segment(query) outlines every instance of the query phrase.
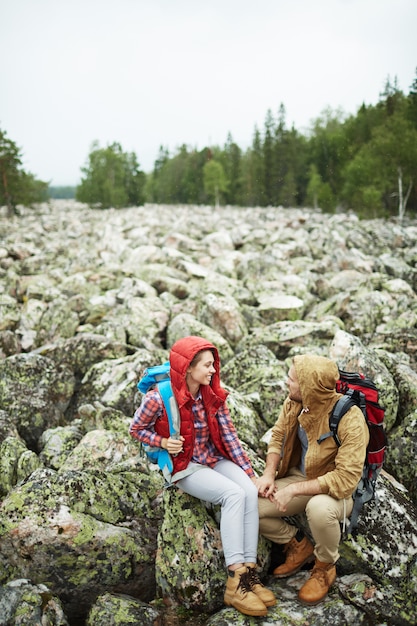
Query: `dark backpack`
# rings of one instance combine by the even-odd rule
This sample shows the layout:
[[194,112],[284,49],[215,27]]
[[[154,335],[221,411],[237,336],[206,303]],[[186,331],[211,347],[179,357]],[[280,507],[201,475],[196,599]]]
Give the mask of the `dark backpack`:
[[[168,361],[163,364],[147,368],[137,386],[140,392],[144,394],[154,386],[160,394],[163,401],[168,418],[170,434],[171,437],[178,438],[180,431],[180,416],[178,406],[172,390],[170,379],[170,366]],[[153,463],[158,464],[167,482],[170,482],[173,466],[171,455],[164,449],[157,447],[153,447],[146,444],[141,445],[148,458]]]
[[353,406],[358,406],[364,415],[369,431],[369,440],[362,476],[353,495],[354,503],[347,532],[352,534],[356,531],[358,520],[363,504],[372,500],[376,500],[376,482],[383,465],[387,443],[384,427],[385,410],[379,403],[379,392],[373,380],[360,373],[348,372],[339,369],[339,379],[336,384],[336,391],[345,395],[337,401],[329,418],[330,431],[319,438],[318,443],[320,443],[329,436],[333,436],[336,443],[340,447],[340,441],[337,434],[338,424],[345,413]]

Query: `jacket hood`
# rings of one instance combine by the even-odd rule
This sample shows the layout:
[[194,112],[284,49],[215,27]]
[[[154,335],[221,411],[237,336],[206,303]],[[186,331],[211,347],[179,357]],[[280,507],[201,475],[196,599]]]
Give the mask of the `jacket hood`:
[[332,360],[328,358],[312,354],[296,355],[293,361],[299,383],[302,400],[303,408],[309,408],[327,403],[331,400],[336,399],[336,382],[339,378],[339,372],[337,364]]
[[220,379],[220,360],[217,348],[211,343],[205,339],[197,336],[187,336],[174,343],[171,349],[169,358],[170,364],[170,372],[171,382],[175,395],[180,406],[191,397],[186,384],[186,374],[190,364],[197,353],[203,350],[208,350],[212,351],[214,358],[214,364],[215,372],[212,377],[210,387],[213,392],[224,401],[228,394],[221,386]]

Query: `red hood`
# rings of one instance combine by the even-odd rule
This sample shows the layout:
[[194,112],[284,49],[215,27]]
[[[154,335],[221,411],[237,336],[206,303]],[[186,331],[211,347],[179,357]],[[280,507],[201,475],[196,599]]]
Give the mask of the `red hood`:
[[[191,397],[186,384],[186,375],[188,367],[196,354],[203,350],[208,350],[212,351],[214,358],[214,364],[215,372],[212,377],[210,388],[218,398],[224,401],[228,394],[221,386],[220,379],[220,360],[217,348],[207,340],[197,336],[187,336],[175,342],[170,351],[170,374],[172,387],[178,403],[180,407]],[[204,397],[204,385],[201,389]]]

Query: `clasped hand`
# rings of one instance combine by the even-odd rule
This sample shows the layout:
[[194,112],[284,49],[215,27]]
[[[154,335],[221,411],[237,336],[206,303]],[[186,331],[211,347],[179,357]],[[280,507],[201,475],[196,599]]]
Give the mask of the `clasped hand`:
[[274,480],[264,476],[262,476],[256,480],[256,485],[260,496],[268,499],[276,505],[277,509],[283,512],[287,511],[287,507],[293,496],[290,489],[286,487],[279,490],[276,488]]

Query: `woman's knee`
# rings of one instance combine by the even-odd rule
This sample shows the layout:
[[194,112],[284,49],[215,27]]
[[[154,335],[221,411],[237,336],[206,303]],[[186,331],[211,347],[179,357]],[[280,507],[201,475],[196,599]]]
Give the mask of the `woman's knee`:
[[257,488],[254,483],[251,480],[249,485],[247,489],[246,490],[246,496],[248,500],[257,504],[258,498],[258,492]]
[[231,502],[231,501],[244,503],[246,498],[246,494],[245,489],[236,483],[230,481],[224,486],[223,493],[223,500]]

